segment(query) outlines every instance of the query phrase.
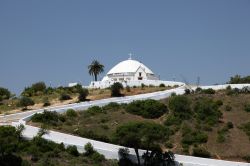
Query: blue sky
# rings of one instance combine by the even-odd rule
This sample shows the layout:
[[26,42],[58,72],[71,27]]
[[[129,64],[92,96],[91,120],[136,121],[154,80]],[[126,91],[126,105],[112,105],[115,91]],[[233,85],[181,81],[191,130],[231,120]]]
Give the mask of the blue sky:
[[133,58],[141,61],[164,79],[171,80],[175,77],[178,81],[183,81],[183,76],[191,83],[196,81],[199,75],[203,84],[225,83],[233,74],[250,75],[250,0],[194,0],[184,1],[174,0],[170,1],[164,0],[153,1],[145,0],[128,0],[124,1],[110,0],[69,1],[59,0],[22,0],[0,0],[0,86],[8,88],[15,93],[20,93],[24,87],[38,81],[43,81],[53,86],[66,85],[70,82],[80,82],[86,85],[93,79],[88,75],[87,67],[93,59],[99,60],[105,67],[105,72],[119,62],[128,58],[128,53],[134,53]]

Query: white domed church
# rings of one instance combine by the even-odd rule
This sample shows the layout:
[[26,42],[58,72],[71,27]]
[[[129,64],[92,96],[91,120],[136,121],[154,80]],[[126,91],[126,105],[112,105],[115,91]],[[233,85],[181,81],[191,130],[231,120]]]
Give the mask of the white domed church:
[[122,82],[124,81],[128,81],[147,80],[158,80],[158,77],[146,66],[138,61],[134,60],[133,61],[130,57],[128,60],[123,61],[119,63],[111,69],[103,79],[104,80],[109,80]]
[[136,60],[134,60],[130,57],[129,59],[121,62],[116,65],[111,69],[109,71],[104,78],[100,81],[94,81],[90,83],[89,88],[106,88],[110,87],[113,83],[118,82],[122,83],[124,87],[129,86],[140,86],[143,84],[149,86],[149,85],[158,86],[161,84],[165,84],[167,86],[182,85],[183,83],[168,81],[161,81],[158,76],[153,73],[149,68],[142,63]]

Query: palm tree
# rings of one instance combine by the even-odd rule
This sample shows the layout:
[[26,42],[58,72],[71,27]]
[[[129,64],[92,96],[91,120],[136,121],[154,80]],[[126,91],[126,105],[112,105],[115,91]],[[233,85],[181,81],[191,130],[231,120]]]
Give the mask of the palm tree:
[[94,80],[97,81],[97,77],[100,73],[104,72],[104,65],[100,64],[97,60],[93,60],[91,64],[88,66],[89,72],[90,75],[94,76]]

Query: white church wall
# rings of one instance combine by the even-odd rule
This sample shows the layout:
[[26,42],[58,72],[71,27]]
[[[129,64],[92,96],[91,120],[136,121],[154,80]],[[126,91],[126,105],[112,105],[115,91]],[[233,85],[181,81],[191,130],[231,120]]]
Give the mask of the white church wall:
[[[131,87],[136,86],[141,86],[143,84],[147,86],[153,85],[154,86],[159,86],[160,84],[164,84],[166,86],[172,86],[170,87],[176,86],[180,86],[185,85],[184,83],[180,82],[170,81],[154,80],[134,80],[130,81],[124,81],[120,83],[122,83],[124,87],[129,86]],[[89,86],[89,88],[99,88],[101,89],[108,88],[116,82],[114,81],[98,81],[96,82],[91,82]]]
[[142,80],[146,80],[147,79],[147,75],[145,71],[145,69],[144,71],[142,67],[139,67],[135,74],[134,75],[133,81],[134,79],[134,81],[138,80],[139,77],[143,78],[142,79]]

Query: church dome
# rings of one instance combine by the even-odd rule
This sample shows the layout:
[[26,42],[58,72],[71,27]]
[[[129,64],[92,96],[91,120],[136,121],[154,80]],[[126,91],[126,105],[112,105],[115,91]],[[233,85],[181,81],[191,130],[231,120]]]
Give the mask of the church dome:
[[152,75],[154,74],[150,69],[140,62],[135,60],[129,59],[124,61],[123,61],[119,63],[110,70],[107,74],[108,75],[128,73],[135,73],[140,67],[144,69],[144,71],[148,74],[152,74]]

